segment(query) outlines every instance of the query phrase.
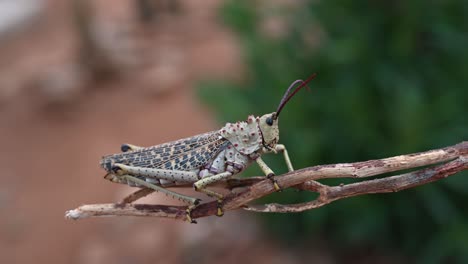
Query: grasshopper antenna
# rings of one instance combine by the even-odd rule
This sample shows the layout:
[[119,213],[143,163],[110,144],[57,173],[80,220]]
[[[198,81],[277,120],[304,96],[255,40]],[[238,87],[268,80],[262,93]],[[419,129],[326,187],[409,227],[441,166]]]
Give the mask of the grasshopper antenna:
[[[275,114],[274,119],[278,118],[279,115],[283,108],[286,104],[298,91],[304,87],[309,87],[306,85],[318,75],[314,72],[306,81],[298,80],[294,81],[289,87],[283,96],[277,109]],[[291,89],[297,85],[298,84],[300,85],[296,87],[296,89],[291,93],[290,94]]]

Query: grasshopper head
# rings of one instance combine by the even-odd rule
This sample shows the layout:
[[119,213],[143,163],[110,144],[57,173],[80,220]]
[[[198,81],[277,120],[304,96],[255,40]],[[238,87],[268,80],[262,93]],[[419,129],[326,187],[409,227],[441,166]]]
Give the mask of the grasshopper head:
[[[270,149],[274,149],[279,139],[278,118],[283,108],[290,99],[302,88],[307,86],[308,82],[315,78],[316,74],[314,73],[305,81],[297,80],[291,84],[285,93],[276,111],[268,114],[263,115],[259,120],[259,127],[261,131],[263,139],[263,144],[266,148]],[[294,91],[290,93],[291,89],[297,85],[299,84]]]
[[263,140],[263,144],[266,148],[270,149],[274,149],[279,139],[279,135],[278,120],[276,112],[266,114],[260,117],[258,123],[259,123],[259,127],[262,134]]

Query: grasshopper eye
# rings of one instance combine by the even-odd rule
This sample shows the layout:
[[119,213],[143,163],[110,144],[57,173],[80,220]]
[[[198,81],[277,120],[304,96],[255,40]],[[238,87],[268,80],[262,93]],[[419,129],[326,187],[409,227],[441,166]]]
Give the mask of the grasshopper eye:
[[267,118],[266,121],[265,121],[267,125],[272,126],[273,124],[273,120],[271,116]]

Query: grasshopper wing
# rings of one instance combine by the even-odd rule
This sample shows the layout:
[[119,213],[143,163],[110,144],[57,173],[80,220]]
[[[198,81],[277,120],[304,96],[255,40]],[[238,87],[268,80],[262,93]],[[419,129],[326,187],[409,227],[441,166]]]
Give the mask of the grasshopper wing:
[[201,168],[215,158],[217,154],[231,144],[228,140],[224,138],[216,131],[210,132],[179,140],[145,148],[139,149],[135,151],[116,154],[105,156],[101,161],[101,166],[109,172],[114,163],[118,163],[131,166],[146,168],[156,168],[172,170],[180,170],[187,171]]

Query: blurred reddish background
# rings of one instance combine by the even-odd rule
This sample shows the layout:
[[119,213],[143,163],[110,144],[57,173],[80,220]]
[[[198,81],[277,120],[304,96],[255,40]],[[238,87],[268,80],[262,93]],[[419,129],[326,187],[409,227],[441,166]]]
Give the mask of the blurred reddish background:
[[[221,220],[217,218],[202,218],[197,226],[168,220],[141,218],[110,218],[88,219],[75,222],[64,218],[65,211],[86,203],[113,202],[118,201],[133,190],[129,187],[110,183],[103,179],[104,173],[97,165],[102,155],[119,151],[120,144],[125,142],[141,145],[152,145],[210,130],[218,127],[209,111],[198,103],[193,91],[194,83],[202,78],[217,77],[239,79],[243,75],[239,48],[233,35],[218,22],[217,11],[221,1],[188,1],[86,0],[63,1],[53,0],[0,1],[0,167],[2,172],[0,179],[0,263],[187,263],[192,262],[219,263],[237,263],[240,258],[247,263],[299,263],[299,257],[278,249],[261,234],[252,215],[230,212]],[[175,203],[155,194],[144,201],[154,203]]]

